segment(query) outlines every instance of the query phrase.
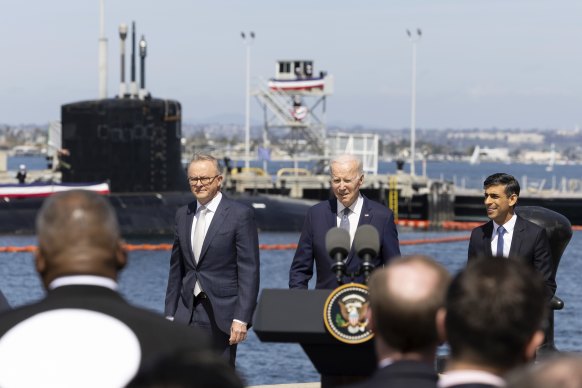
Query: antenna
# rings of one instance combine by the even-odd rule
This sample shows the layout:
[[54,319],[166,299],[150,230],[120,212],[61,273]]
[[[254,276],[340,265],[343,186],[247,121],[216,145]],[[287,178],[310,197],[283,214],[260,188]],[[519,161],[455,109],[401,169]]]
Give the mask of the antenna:
[[127,36],[128,28],[127,24],[122,23],[119,27],[120,46],[121,64],[121,80],[119,90],[119,98],[124,98],[127,92],[127,88],[125,78],[125,40]]
[[135,61],[135,22],[132,22],[132,41],[131,72],[131,76],[130,93],[132,98],[135,98],[138,94],[136,81],[135,76],[136,78]]
[[103,99],[107,98],[107,40],[104,34],[104,0],[100,0],[100,24],[99,47],[99,57],[98,61],[99,71],[99,98]]

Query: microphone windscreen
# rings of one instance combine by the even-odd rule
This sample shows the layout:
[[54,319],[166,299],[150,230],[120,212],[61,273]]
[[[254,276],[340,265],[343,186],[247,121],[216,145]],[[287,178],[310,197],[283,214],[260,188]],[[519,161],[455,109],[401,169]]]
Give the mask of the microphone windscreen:
[[350,248],[350,236],[348,232],[344,229],[335,227],[327,231],[325,241],[327,253],[332,257],[335,257],[336,253],[340,253],[344,258],[348,255]]
[[380,247],[379,235],[377,229],[373,225],[367,224],[359,227],[356,231],[354,238],[354,245],[357,255],[361,257],[366,254],[368,254],[373,257],[376,257],[379,251]]

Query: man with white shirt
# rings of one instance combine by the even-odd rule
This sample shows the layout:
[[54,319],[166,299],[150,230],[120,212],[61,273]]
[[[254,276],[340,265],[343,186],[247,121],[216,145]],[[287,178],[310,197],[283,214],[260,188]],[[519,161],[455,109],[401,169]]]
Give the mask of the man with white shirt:
[[447,339],[450,350],[450,356],[446,363],[445,371],[439,381],[439,388],[473,388],[502,387],[506,385],[504,379],[508,372],[533,360],[538,346],[542,343],[544,337],[542,326],[547,311],[544,296],[544,285],[542,277],[527,265],[516,260],[508,260],[498,257],[473,261],[454,277],[447,292],[444,311],[438,314],[437,325],[442,337]]
[[[289,287],[307,289],[309,280],[313,277],[313,266],[315,262],[317,274],[316,289],[335,289],[338,285],[336,274],[332,272],[331,267],[334,263],[334,259],[328,254],[325,244],[325,237],[330,228],[339,227],[346,229],[349,233],[352,241],[359,226],[366,224],[372,225],[377,229],[380,239],[380,249],[378,254],[371,263],[376,267],[380,267],[388,262],[392,258],[400,255],[398,236],[392,211],[384,205],[370,200],[360,193],[360,188],[364,180],[364,173],[361,160],[353,155],[346,154],[335,157],[330,164],[331,186],[335,197],[317,204],[309,209],[304,224],[290,270],[289,281]],[[345,260],[347,276],[342,279],[343,283],[352,282],[364,283],[364,275],[359,273],[361,262],[353,247]]]
[[374,271],[369,282],[370,306],[367,311],[369,324],[375,334],[375,346],[378,363],[378,369],[371,378],[351,388],[380,388],[384,387],[401,388],[436,388],[438,377],[435,367],[435,357],[437,347],[441,341],[436,326],[438,312],[443,309],[445,296],[450,280],[450,275],[444,267],[427,256],[413,255],[392,260],[385,268]]
[[217,349],[234,367],[237,344],[245,340],[257,301],[259,286],[259,259],[258,236],[253,209],[228,198],[220,192],[223,177],[221,167],[216,159],[210,155],[198,154],[191,161],[188,168],[188,182],[196,200],[176,211],[176,228],[171,256],[165,304],[165,314],[169,319],[203,329],[211,335]]
[[94,192],[75,190],[56,194],[46,199],[37,217],[38,248],[35,254],[36,268],[47,291],[46,297],[39,302],[17,308],[2,315],[0,322],[0,387],[124,387],[137,372],[145,369],[159,358],[183,350],[209,350],[204,336],[185,327],[169,322],[161,316],[130,305],[117,292],[117,276],[126,263],[127,256],[123,247],[114,210],[105,198]]
[[471,235],[468,251],[468,260],[470,261],[479,257],[490,257],[494,256],[507,257],[519,260],[529,265],[543,276],[546,287],[546,296],[548,300],[552,298],[556,289],[555,274],[552,270],[551,261],[551,249],[545,229],[515,214],[515,209],[520,192],[520,185],[513,176],[503,173],[495,173],[484,180],[484,202],[488,216],[491,221],[474,229]]

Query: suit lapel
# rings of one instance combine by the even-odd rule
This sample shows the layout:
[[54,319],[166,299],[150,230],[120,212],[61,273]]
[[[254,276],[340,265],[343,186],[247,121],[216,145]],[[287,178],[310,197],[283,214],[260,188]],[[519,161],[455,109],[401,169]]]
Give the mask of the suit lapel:
[[[369,203],[366,197],[363,196],[363,203],[360,216],[359,218],[357,227],[367,224],[371,224],[373,214],[369,206]],[[352,245],[349,254],[346,261],[346,264],[349,264],[356,255],[355,249],[352,243]]]
[[369,224],[371,224],[373,216],[373,212],[369,206],[369,202],[367,198],[363,196],[363,204],[358,224],[358,227],[362,225]]
[[521,247],[523,241],[525,226],[526,226],[524,221],[521,217],[517,216],[512,237],[512,240],[509,253],[509,257],[518,257]]
[[197,265],[200,265],[200,262],[204,260],[206,251],[208,250],[208,248],[214,237],[220,229],[222,224],[226,218],[226,215],[230,206],[229,201],[223,194],[222,198],[213,217],[205,236],[202,248],[200,255],[200,259],[198,260]]
[[179,229],[185,232],[179,237],[186,241],[187,247],[187,257],[193,266],[195,265],[195,261],[193,252],[192,241],[192,234],[193,220],[197,210],[197,202],[195,201],[188,205],[186,216],[183,220],[185,224]]
[[484,248],[483,252],[487,252],[488,256],[492,256],[492,252],[491,245],[493,229],[493,223],[494,222],[490,221],[484,225],[483,230],[483,240]]

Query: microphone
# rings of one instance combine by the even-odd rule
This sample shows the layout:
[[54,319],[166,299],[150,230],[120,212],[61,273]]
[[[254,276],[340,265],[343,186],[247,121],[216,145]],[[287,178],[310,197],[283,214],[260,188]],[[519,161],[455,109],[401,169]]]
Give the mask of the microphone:
[[379,235],[377,230],[373,225],[367,224],[357,228],[354,238],[354,245],[356,253],[362,260],[362,263],[360,267],[360,273],[363,273],[365,279],[364,284],[367,284],[370,274],[374,268],[372,261],[378,254],[380,247]]
[[337,281],[340,286],[342,283],[342,277],[346,272],[346,265],[344,261],[350,250],[350,234],[344,229],[334,227],[326,233],[325,243],[327,252],[335,261],[331,268],[332,272],[335,272]]

